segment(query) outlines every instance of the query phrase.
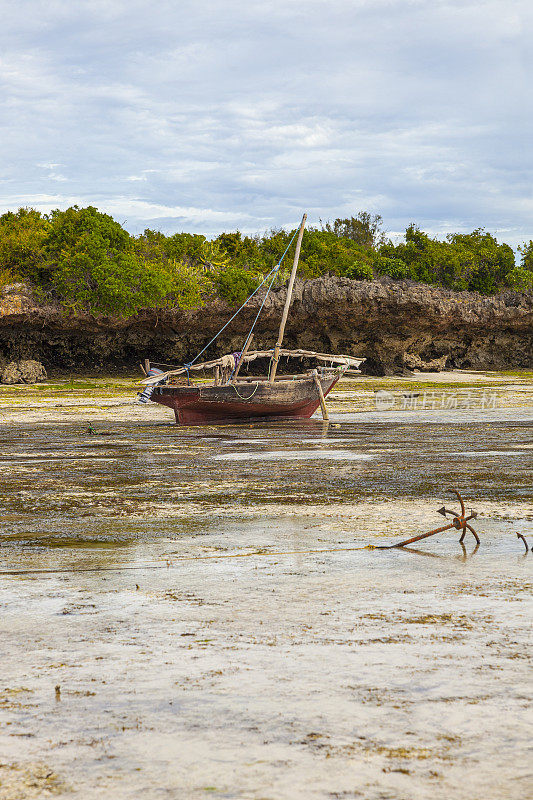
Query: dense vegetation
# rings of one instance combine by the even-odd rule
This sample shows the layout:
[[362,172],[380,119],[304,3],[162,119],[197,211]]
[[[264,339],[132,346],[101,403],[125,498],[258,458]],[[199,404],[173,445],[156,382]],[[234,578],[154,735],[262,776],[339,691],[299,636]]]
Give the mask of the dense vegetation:
[[[183,233],[166,236],[158,231],[148,230],[133,238],[112,218],[93,207],[81,208],[75,206],[64,211],[56,210],[47,215],[26,207],[0,216],[0,286],[18,280],[28,280],[43,297],[55,298],[67,309],[128,316],[145,307],[172,307],[193,308],[218,295],[234,304],[242,301],[279,259],[290,240],[291,233],[275,229],[262,236],[244,236],[239,231],[221,234],[211,242],[202,235]],[[444,287],[457,291],[472,290],[488,294],[507,288],[522,292],[533,292],[533,240],[521,246],[521,266],[516,266],[513,250],[480,228],[469,234],[449,234],[445,240],[434,239],[411,224],[405,232],[405,241],[395,244],[383,234],[381,216],[361,212],[354,217],[336,220],[305,231],[302,245],[299,274],[305,278],[329,274],[367,280],[386,275],[395,280],[406,279]],[[278,277],[280,282],[286,279],[292,256],[290,252]]]

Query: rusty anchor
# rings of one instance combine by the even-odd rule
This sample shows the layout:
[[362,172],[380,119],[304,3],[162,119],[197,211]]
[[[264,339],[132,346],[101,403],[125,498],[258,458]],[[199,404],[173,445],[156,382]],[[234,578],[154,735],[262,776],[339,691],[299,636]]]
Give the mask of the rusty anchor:
[[378,549],[387,549],[398,548],[406,546],[453,528],[462,532],[459,542],[462,544],[468,529],[472,533],[476,540],[476,547],[480,544],[480,540],[476,532],[472,526],[468,524],[470,520],[477,518],[477,512],[471,510],[467,517],[465,504],[461,495],[456,489],[448,489],[446,491],[456,494],[461,507],[460,513],[448,510],[444,506],[437,512],[445,517],[449,514],[454,516],[452,522],[447,525],[435,529],[392,545],[381,547]]

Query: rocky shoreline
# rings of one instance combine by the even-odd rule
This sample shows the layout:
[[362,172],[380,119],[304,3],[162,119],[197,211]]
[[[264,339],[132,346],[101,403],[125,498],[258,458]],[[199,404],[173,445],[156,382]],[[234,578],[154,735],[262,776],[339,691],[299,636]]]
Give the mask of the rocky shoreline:
[[[365,358],[364,371],[377,375],[397,374],[414,369],[516,369],[533,367],[533,297],[512,292],[489,296],[465,292],[457,293],[407,281],[378,280],[369,282],[336,277],[297,281],[285,338],[286,347],[341,352]],[[195,355],[230,317],[233,309],[218,299],[196,310],[171,309],[146,311],[127,319],[103,317],[95,318],[87,314],[69,314],[58,307],[37,302],[30,289],[21,284],[15,284],[0,291],[0,369],[10,362],[30,359],[41,362],[48,371],[111,370],[133,366],[145,357],[165,363],[182,363]],[[262,300],[258,294],[205,354],[206,358],[240,349]],[[258,349],[273,346],[287,288],[283,286],[271,292],[256,329],[254,345]]]

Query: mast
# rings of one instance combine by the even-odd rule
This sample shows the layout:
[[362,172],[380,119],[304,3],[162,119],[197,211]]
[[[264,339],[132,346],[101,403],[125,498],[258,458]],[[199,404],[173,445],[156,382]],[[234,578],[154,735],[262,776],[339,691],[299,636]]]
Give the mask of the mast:
[[307,217],[307,213],[304,213],[302,219],[299,231],[295,252],[292,270],[288,286],[286,299],[278,334],[278,338],[274,349],[269,378],[270,383],[274,382],[275,377],[279,360],[279,353],[283,340],[285,327],[292,297],[293,287],[297,270],[300,252],[303,234]]

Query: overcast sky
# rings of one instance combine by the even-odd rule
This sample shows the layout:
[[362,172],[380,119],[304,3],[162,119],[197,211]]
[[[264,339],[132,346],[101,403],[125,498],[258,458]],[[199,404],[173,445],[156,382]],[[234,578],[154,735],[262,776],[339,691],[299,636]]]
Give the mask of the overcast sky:
[[532,0],[79,0],[9,0],[3,3],[0,30],[0,211],[31,205],[44,211],[73,204],[93,205],[111,214],[134,234],[148,227],[170,232],[185,230],[213,235],[224,230],[263,231],[273,226],[294,226],[306,209],[311,223],[368,210],[382,215],[388,232],[399,233],[413,220],[429,232],[465,231],[482,226],[514,245],[533,236],[532,156]]

